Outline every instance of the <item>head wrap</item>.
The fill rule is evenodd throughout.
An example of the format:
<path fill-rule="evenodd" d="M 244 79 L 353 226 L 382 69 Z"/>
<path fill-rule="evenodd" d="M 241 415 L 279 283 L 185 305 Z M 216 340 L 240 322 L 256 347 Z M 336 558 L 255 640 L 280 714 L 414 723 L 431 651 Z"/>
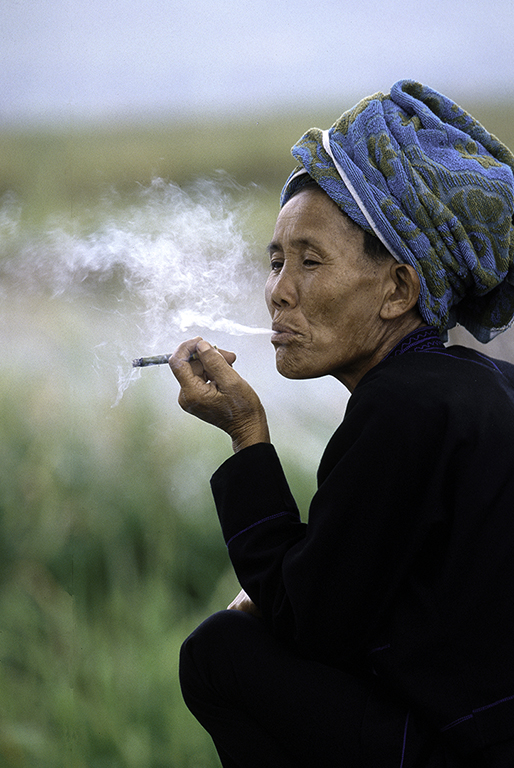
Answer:
<path fill-rule="evenodd" d="M 289 177 L 282 192 L 281 206 L 312 177 L 353 221 L 378 237 L 398 262 L 412 264 L 419 276 L 421 289 L 418 306 L 426 323 L 436 326 L 443 336 L 457 323 L 466 327 L 479 341 L 486 342 L 509 326 L 514 316 L 514 233 L 512 219 L 514 208 L 514 155 L 497 138 L 490 134 L 471 116 L 446 97 L 417 82 L 405 80 L 396 83 L 389 94 L 378 93 L 363 100 L 342 115 L 329 130 L 310 129 L 291 150 L 301 164 Z"/>

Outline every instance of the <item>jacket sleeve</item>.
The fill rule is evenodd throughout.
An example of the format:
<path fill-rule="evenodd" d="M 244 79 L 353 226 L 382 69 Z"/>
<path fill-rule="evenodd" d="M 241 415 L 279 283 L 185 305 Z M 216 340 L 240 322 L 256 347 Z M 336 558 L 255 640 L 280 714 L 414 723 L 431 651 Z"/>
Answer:
<path fill-rule="evenodd" d="M 422 445 L 409 408 L 400 408 L 400 395 L 363 386 L 361 392 L 352 396 L 344 420 L 326 450 L 319 472 L 319 488 L 311 503 L 308 524 L 302 524 L 273 446 L 265 444 L 254 445 L 229 459 L 212 478 L 212 488 L 229 553 L 238 578 L 277 636 L 296 644 L 303 653 L 338 666 L 361 659 L 367 642 L 399 583 L 432 521 L 420 519 L 415 502 L 421 497 L 434 460 L 433 439 L 439 428 L 432 417 L 428 422 L 420 415 L 425 431 Z M 398 480 L 400 467 L 402 482 Z"/>

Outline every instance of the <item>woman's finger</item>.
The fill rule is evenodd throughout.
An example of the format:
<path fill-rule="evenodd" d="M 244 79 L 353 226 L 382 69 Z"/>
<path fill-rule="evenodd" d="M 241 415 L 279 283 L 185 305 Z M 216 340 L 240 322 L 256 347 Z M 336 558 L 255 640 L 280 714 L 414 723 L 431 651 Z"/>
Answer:
<path fill-rule="evenodd" d="M 202 337 L 196 337 L 180 344 L 170 358 L 168 362 L 171 369 L 181 386 L 184 386 L 191 382 L 193 376 L 201 375 L 203 367 L 199 361 L 193 368 L 191 359 L 196 351 L 197 345 L 202 339 Z"/>
<path fill-rule="evenodd" d="M 231 366 L 233 365 L 237 358 L 236 354 L 234 352 L 225 350 L 220 348 L 217 348 L 219 353 L 224 357 L 227 363 Z"/>
<path fill-rule="evenodd" d="M 221 362 L 220 357 L 227 363 L 232 366 L 236 359 L 236 354 L 233 352 L 221 349 L 212 345 L 208 342 L 202 339 L 196 344 L 196 356 L 201 361 L 216 367 Z"/>
<path fill-rule="evenodd" d="M 191 365 L 201 364 L 202 368 L 199 374 L 207 381 L 215 382 L 220 389 L 225 388 L 229 382 L 234 380 L 234 377 L 240 378 L 232 368 L 232 364 L 236 359 L 235 353 L 224 350 L 220 350 L 202 339 L 198 344 L 194 355 L 195 361 Z"/>

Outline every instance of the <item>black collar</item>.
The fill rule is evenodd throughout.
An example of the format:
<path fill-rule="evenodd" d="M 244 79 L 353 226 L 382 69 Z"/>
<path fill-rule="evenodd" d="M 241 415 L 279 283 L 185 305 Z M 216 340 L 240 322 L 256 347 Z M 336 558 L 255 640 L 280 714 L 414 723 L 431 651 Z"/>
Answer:
<path fill-rule="evenodd" d="M 445 349 L 444 345 L 436 328 L 432 326 L 425 326 L 415 330 L 407 335 L 386 355 L 385 359 L 411 352 L 423 352 L 438 349 Z"/>

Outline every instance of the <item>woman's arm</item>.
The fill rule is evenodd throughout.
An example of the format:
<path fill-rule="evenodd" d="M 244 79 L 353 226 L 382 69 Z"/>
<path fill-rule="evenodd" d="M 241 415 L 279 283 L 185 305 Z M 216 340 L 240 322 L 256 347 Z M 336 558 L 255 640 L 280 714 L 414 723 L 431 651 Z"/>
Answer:
<path fill-rule="evenodd" d="M 441 425 L 436 418 L 422 419 L 424 431 L 420 442 L 418 421 L 412 417 L 421 404 L 401 408 L 405 398 L 394 380 L 392 389 L 369 385 L 354 395 L 351 409 L 326 450 L 320 486 L 310 505 L 308 525 L 301 523 L 276 453 L 271 445 L 255 445 L 229 459 L 218 469 L 211 481 L 220 520 L 233 565 L 242 586 L 277 636 L 296 643 L 303 652 L 336 665 L 347 663 L 365 649 L 381 616 L 392 600 L 437 517 L 445 513 L 436 489 L 435 497 L 428 489 L 436 473 L 445 471 L 445 462 L 433 445 L 440 443 Z"/>

